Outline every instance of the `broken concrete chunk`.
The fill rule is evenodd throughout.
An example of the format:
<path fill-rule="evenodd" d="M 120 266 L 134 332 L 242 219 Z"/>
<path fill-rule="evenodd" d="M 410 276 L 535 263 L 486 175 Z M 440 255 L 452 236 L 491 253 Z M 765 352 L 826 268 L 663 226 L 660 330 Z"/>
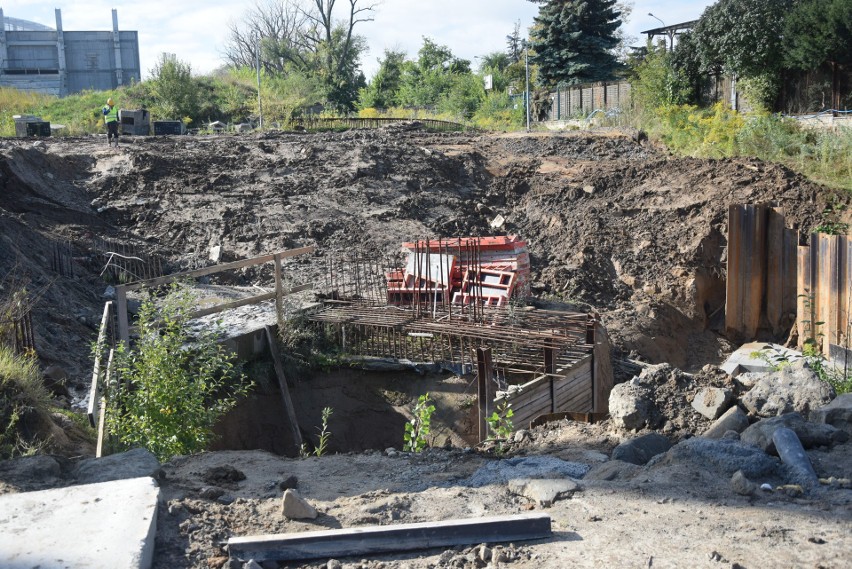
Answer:
<path fill-rule="evenodd" d="M 74 477 L 79 484 L 88 484 L 150 476 L 155 477 L 160 468 L 160 464 L 155 456 L 147 450 L 142 448 L 137 448 L 129 451 L 100 458 L 92 458 L 81 461 L 74 473 Z"/>
<path fill-rule="evenodd" d="M 621 443 L 613 450 L 611 458 L 638 465 L 644 465 L 652 458 L 657 455 L 667 452 L 672 446 L 671 442 L 664 436 L 656 433 L 651 433 Z"/>
<path fill-rule="evenodd" d="M 599 480 L 603 481 L 626 480 L 631 478 L 637 474 L 640 470 L 639 466 L 634 464 L 618 460 L 611 460 L 611 461 L 596 465 L 584 476 L 583 480 Z"/>
<path fill-rule="evenodd" d="M 811 417 L 814 422 L 831 425 L 842 430 L 848 434 L 852 435 L 852 393 L 846 393 L 839 396 L 830 403 L 812 412 Z"/>
<path fill-rule="evenodd" d="M 741 470 L 746 477 L 754 479 L 777 475 L 780 464 L 777 458 L 771 457 L 759 449 L 726 439 L 717 440 L 695 437 L 681 442 L 670 449 L 666 454 L 657 457 L 649 463 L 646 469 L 663 468 L 673 464 L 687 464 L 692 463 L 705 470 L 717 472 L 720 476 L 731 477 L 736 471 Z"/>
<path fill-rule="evenodd" d="M 579 484 L 571 479 L 514 479 L 509 481 L 508 486 L 510 492 L 514 494 L 526 497 L 545 507 L 552 505 L 553 502 L 559 499 L 569 497 L 574 493 L 580 489 Z"/>
<path fill-rule="evenodd" d="M 319 516 L 317 510 L 305 500 L 301 498 L 296 490 L 290 489 L 285 491 L 282 501 L 282 515 L 289 519 L 315 519 Z"/>
<path fill-rule="evenodd" d="M 733 395 L 730 390 L 716 387 L 705 387 L 697 393 L 691 404 L 694 409 L 707 418 L 711 420 L 715 420 L 719 417 L 729 408 L 733 401 Z"/>
<path fill-rule="evenodd" d="M 741 442 L 758 447 L 768 454 L 777 454 L 773 442 L 773 434 L 777 428 L 788 428 L 794 431 L 805 448 L 812 448 L 822 446 L 829 446 L 847 441 L 849 437 L 845 432 L 828 425 L 806 422 L 799 413 L 789 413 L 781 416 L 761 420 L 747 428 L 741 435 Z"/>
<path fill-rule="evenodd" d="M 780 457 L 783 463 L 789 467 L 794 477 L 796 483 L 804 485 L 816 485 L 818 480 L 817 476 L 809 459 L 800 441 L 795 432 L 788 428 L 784 427 L 780 427 L 774 431 L 772 439 Z"/>
<path fill-rule="evenodd" d="M 609 412 L 615 427 L 630 430 L 638 430 L 647 426 L 650 420 L 652 411 L 652 404 L 648 395 L 646 386 L 628 382 L 615 385 L 610 393 L 609 402 Z"/>
<path fill-rule="evenodd" d="M 750 413 L 762 417 L 773 417 L 792 412 L 799 412 L 806 418 L 810 412 L 829 403 L 835 396 L 834 390 L 826 383 L 822 381 L 814 371 L 807 367 L 803 360 L 785 367 L 777 373 L 770 374 L 758 380 L 752 389 L 741 398 L 741 402 Z"/>
<path fill-rule="evenodd" d="M 748 496 L 753 494 L 757 488 L 757 485 L 746 477 L 740 469 L 733 476 L 731 480 L 731 485 L 734 492 L 744 496 Z"/>
<path fill-rule="evenodd" d="M 727 411 L 712 424 L 701 436 L 712 439 L 720 439 L 729 431 L 734 431 L 741 434 L 749 425 L 749 421 L 747 416 L 739 407 L 734 406 Z"/>

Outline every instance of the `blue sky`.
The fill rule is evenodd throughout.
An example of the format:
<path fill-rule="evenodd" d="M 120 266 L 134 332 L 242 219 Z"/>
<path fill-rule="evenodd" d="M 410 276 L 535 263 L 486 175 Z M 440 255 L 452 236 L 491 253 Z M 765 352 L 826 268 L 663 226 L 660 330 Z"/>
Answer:
<path fill-rule="evenodd" d="M 185 1 L 162 0 L 110 1 L 92 0 L 72 2 L 20 0 L 0 0 L 5 15 L 55 26 L 55 8 L 61 8 L 64 30 L 111 30 L 111 8 L 118 9 L 119 29 L 139 31 L 142 73 L 145 78 L 161 52 L 174 53 L 179 59 L 191 63 L 194 73 L 208 73 L 223 63 L 222 52 L 227 36 L 227 23 L 239 21 L 254 2 L 226 0 Z M 475 62 L 474 56 L 505 49 L 505 36 L 512 32 L 515 22 L 520 20 L 523 31 L 531 25 L 539 6 L 526 0 L 379 0 L 374 22 L 359 25 L 358 32 L 367 38 L 370 51 L 363 59 L 363 67 L 368 80 L 378 67 L 376 62 L 386 48 L 401 49 L 413 57 L 422 44 L 422 37 L 427 36 L 440 44 L 449 46 L 455 55 Z M 648 1 L 633 0 L 634 8 L 626 27 L 628 34 L 638 38 L 637 44 L 644 43 L 640 31 L 660 26 L 660 22 L 647 15 L 652 13 L 669 25 L 698 18 L 714 0 Z M 344 0 L 337 0 L 342 9 Z"/>

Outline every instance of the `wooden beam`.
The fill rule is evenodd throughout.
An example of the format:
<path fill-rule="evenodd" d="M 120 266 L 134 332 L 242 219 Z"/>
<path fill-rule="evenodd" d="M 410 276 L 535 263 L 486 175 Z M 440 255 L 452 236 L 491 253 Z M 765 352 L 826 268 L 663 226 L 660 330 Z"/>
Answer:
<path fill-rule="evenodd" d="M 106 395 L 107 389 L 105 388 L 102 395 L 99 400 L 99 414 L 97 430 L 96 458 L 101 458 L 103 455 L 103 448 L 106 435 L 106 418 L 105 420 L 107 402 Z M 114 357 L 114 349 L 110 349 L 105 375 L 105 381 L 108 382 L 111 375 Z M 117 395 L 113 392 L 112 396 Z"/>
<path fill-rule="evenodd" d="M 187 271 L 153 279 L 133 283 L 126 286 L 128 290 L 134 290 L 146 287 L 155 287 L 167 284 L 179 279 L 186 278 L 194 278 L 225 271 L 257 265 L 272 261 L 278 256 L 280 259 L 289 258 L 304 254 L 313 253 L 316 248 L 312 246 L 295 249 L 282 251 L 275 253 L 228 263 L 203 268 L 191 271 Z"/>
<path fill-rule="evenodd" d="M 231 559 L 262 561 L 285 561 L 359 556 L 370 554 L 485 543 L 500 543 L 547 538 L 551 536 L 551 518 L 546 514 L 521 514 L 515 515 L 380 526 L 372 526 L 343 529 L 257 536 L 233 537 L 228 540 L 228 549 Z"/>
<path fill-rule="evenodd" d="M 108 300 L 105 304 L 95 350 L 95 358 L 92 381 L 90 389 L 89 400 L 87 414 L 89 421 L 91 427 L 96 428 L 98 423 L 97 406 L 99 404 L 101 393 L 100 371 L 103 354 L 103 348 L 106 341 L 106 336 L 111 310 L 113 302 Z"/>
<path fill-rule="evenodd" d="M 287 416 L 289 425 L 297 452 L 301 447 L 303 443 L 294 408 L 290 394 L 283 366 L 275 339 L 272 327 L 268 325 L 265 328 L 266 335 L 279 385 L 285 412 Z"/>
<path fill-rule="evenodd" d="M 120 285 L 116 287 L 116 308 L 118 324 L 119 337 L 119 341 L 124 342 L 125 346 L 129 347 L 130 336 L 127 297 L 127 285 Z"/>
<path fill-rule="evenodd" d="M 489 437 L 487 418 L 492 412 L 494 392 L 491 382 L 493 366 L 491 348 L 477 348 L 477 363 L 479 422 L 479 440 L 484 441 Z"/>

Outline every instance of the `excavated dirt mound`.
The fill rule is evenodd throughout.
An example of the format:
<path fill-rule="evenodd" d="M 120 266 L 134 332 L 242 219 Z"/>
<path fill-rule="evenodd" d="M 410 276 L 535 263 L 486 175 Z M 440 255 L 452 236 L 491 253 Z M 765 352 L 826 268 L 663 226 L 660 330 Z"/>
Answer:
<path fill-rule="evenodd" d="M 432 134 L 418 130 L 391 128 L 321 134 L 268 133 L 259 135 L 133 139 L 115 153 L 97 139 L 4 142 L 0 154 L 0 226 L 7 246 L 0 253 L 0 275 L 14 269 L 48 291 L 36 314 L 44 359 L 65 364 L 73 381 L 85 384 L 86 338 L 99 319 L 103 289 L 91 264 L 67 279 L 49 272 L 50 238 L 74 239 L 78 263 L 104 254 L 88 245 L 93 236 L 118 238 L 162 251 L 172 270 L 206 264 L 211 246 L 221 246 L 223 260 L 247 257 L 282 248 L 315 244 L 323 251 L 355 247 L 396 250 L 402 240 L 439 235 L 514 233 L 529 241 L 535 292 L 539 297 L 587 304 L 601 311 L 616 348 L 652 362 L 668 362 L 689 371 L 719 360 L 731 347 L 717 334 L 723 317 L 727 211 L 730 204 L 759 203 L 784 207 L 790 224 L 807 231 L 817 225 L 827 204 L 848 201 L 782 167 L 753 160 L 704 160 L 670 157 L 627 132 L 523 135 Z M 297 269 L 302 279 L 319 278 L 319 263 Z M 497 230 L 488 225 L 499 213 L 507 221 Z"/>

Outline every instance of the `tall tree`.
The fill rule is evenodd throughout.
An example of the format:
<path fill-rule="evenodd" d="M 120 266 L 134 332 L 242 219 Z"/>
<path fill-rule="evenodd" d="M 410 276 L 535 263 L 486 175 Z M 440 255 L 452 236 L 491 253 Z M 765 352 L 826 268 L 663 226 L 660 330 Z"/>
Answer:
<path fill-rule="evenodd" d="M 538 64 L 540 81 L 546 85 L 567 84 L 577 84 L 612 79 L 622 67 L 612 51 L 618 44 L 616 33 L 621 23 L 620 13 L 616 8 L 616 0 L 529 0 L 541 4 L 531 35 L 531 48 L 536 52 L 531 58 L 533 63 Z"/>
<path fill-rule="evenodd" d="M 694 29 L 694 36 L 701 60 L 703 71 L 712 71 L 719 69 L 741 76 L 755 76 L 777 71 L 781 69 L 782 38 L 780 32 L 783 27 L 784 17 L 795 0 L 720 0 L 705 10 Z"/>
<path fill-rule="evenodd" d="M 832 67 L 832 105 L 835 109 L 840 108 L 839 66 L 852 64 L 852 0 L 805 0 L 798 3 L 786 18 L 784 26 L 784 60 L 786 65 L 794 69 L 813 70 L 827 63 Z"/>
<path fill-rule="evenodd" d="M 162 53 L 151 72 L 152 78 L 152 94 L 155 99 L 155 111 L 162 116 L 182 121 L 185 117 L 195 118 L 199 105 L 199 85 L 192 79 L 191 65 L 178 59 L 174 54 Z"/>
<path fill-rule="evenodd" d="M 364 0 L 259 0 L 239 24 L 231 24 L 224 56 L 234 66 L 254 66 L 259 51 L 262 66 L 267 72 L 282 73 L 290 69 L 320 77 L 325 85 L 329 101 L 343 107 L 353 107 L 358 91 L 365 83 L 359 68 L 361 55 L 366 51 L 366 40 L 354 33 L 356 26 L 373 20 L 375 5 Z M 344 8 L 345 18 L 336 19 L 340 7 Z"/>
<path fill-rule="evenodd" d="M 378 108 L 385 109 L 399 104 L 398 92 L 401 82 L 406 55 L 403 51 L 385 50 L 383 59 L 379 60 L 380 67 L 368 86 L 361 90 L 359 98 L 359 107 L 364 108 Z"/>
<path fill-rule="evenodd" d="M 506 36 L 507 44 L 507 49 L 506 53 L 513 63 L 520 61 L 523 50 L 523 39 L 520 34 L 521 22 L 517 21 L 511 34 Z"/>

